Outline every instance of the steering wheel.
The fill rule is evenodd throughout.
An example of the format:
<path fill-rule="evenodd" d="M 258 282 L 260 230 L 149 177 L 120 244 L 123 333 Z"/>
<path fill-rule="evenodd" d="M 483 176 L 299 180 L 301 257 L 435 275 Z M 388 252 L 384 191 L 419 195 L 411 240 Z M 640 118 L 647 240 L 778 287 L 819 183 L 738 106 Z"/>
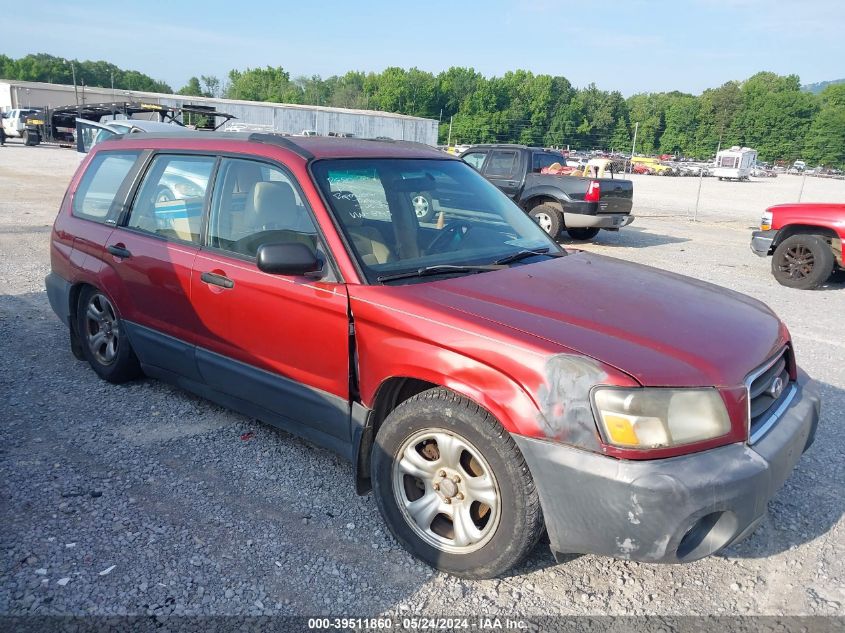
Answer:
<path fill-rule="evenodd" d="M 474 226 L 465 220 L 453 220 L 448 223 L 442 228 L 437 236 L 429 245 L 427 251 L 431 253 L 446 252 L 446 248 L 450 242 L 456 239 L 460 241 L 464 239 L 468 233 Z"/>

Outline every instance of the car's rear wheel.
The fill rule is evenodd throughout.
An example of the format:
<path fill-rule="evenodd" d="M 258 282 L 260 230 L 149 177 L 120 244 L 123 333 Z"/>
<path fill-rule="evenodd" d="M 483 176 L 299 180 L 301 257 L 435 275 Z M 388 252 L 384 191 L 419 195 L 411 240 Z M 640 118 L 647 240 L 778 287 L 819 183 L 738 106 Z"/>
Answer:
<path fill-rule="evenodd" d="M 825 282 L 832 274 L 835 263 L 834 255 L 829 244 L 821 236 L 809 234 L 798 234 L 785 239 L 776 248 L 772 258 L 772 272 L 776 280 L 782 285 L 798 289 L 813 289 Z"/>
<path fill-rule="evenodd" d="M 112 301 L 101 290 L 90 287 L 82 292 L 78 306 L 77 319 L 77 326 L 81 341 L 83 355 L 93 369 L 101 378 L 114 383 L 122 383 L 137 377 L 141 374 L 139 362 L 129 342 L 124 325 Z"/>
<path fill-rule="evenodd" d="M 531 475 L 517 446 L 496 420 L 480 407 L 448 390 L 437 388 L 421 393 L 404 402 L 389 415 L 378 431 L 371 461 L 371 476 L 379 509 L 393 535 L 411 553 L 433 567 L 462 577 L 488 578 L 500 575 L 521 561 L 535 545 L 542 532 L 543 524 L 538 495 Z"/>
<path fill-rule="evenodd" d="M 561 213 L 554 206 L 547 204 L 542 204 L 532 208 L 529 212 L 529 216 L 546 232 L 553 238 L 557 238 L 562 228 L 562 220 Z"/>
<path fill-rule="evenodd" d="M 593 239 L 598 235 L 600 228 L 592 227 L 585 227 L 583 228 L 567 228 L 566 232 L 572 239 L 582 241 Z"/>

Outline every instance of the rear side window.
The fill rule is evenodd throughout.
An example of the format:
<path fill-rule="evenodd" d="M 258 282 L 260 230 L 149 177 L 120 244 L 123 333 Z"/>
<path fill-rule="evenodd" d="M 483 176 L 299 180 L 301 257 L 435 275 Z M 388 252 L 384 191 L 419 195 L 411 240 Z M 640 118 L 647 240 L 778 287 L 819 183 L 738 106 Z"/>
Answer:
<path fill-rule="evenodd" d="M 532 171 L 535 173 L 540 173 L 543 169 L 547 168 L 556 163 L 561 164 L 565 162 L 564 156 L 548 153 L 538 153 L 533 153 L 533 167 Z"/>
<path fill-rule="evenodd" d="M 201 227 L 209 181 L 216 161 L 214 156 L 157 155 L 147 171 L 135 199 L 128 221 L 128 227 L 151 233 L 163 237 L 199 244 Z"/>
<path fill-rule="evenodd" d="M 103 223 L 107 220 L 111 207 L 120 188 L 139 156 L 139 152 L 100 152 L 93 158 L 86 171 L 74 196 L 73 205 L 73 215 L 78 217 Z"/>
<path fill-rule="evenodd" d="M 515 165 L 518 154 L 514 151 L 496 151 L 492 153 L 485 170 L 485 175 L 493 177 L 509 177 L 515 170 Z"/>
<path fill-rule="evenodd" d="M 466 154 L 461 158 L 470 165 L 477 170 L 480 171 L 486 157 L 486 152 L 472 152 Z"/>

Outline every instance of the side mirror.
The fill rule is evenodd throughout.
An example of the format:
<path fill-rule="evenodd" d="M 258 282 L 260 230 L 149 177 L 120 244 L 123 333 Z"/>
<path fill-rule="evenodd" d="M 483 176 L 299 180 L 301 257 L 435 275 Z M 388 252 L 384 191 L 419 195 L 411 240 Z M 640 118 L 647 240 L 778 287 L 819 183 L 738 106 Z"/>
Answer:
<path fill-rule="evenodd" d="M 289 275 L 302 275 L 318 273 L 323 269 L 322 261 L 315 251 L 303 244 L 298 242 L 291 243 L 274 243 L 262 244 L 257 251 L 257 265 L 260 270 L 267 273 Z"/>

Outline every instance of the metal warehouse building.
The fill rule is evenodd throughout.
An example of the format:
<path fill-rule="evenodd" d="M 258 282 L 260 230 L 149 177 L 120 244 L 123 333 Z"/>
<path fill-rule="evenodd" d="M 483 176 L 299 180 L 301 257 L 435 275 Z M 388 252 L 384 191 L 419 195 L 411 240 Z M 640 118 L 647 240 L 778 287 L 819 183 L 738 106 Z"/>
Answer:
<path fill-rule="evenodd" d="M 188 105 L 201 105 L 237 116 L 227 124 L 223 130 L 249 130 L 297 134 L 305 130 L 314 130 L 321 135 L 347 133 L 366 138 L 387 137 L 398 140 L 414 141 L 433 145 L 437 143 L 438 121 L 424 118 L 378 111 L 349 109 L 330 107 L 260 102 L 187 96 L 78 86 L 75 93 L 74 86 L 68 85 L 8 80 L 0 79 L 0 109 L 7 111 L 14 108 L 37 107 L 55 108 L 78 104 L 106 103 L 117 101 L 142 101 L 162 105 L 180 107 Z"/>

